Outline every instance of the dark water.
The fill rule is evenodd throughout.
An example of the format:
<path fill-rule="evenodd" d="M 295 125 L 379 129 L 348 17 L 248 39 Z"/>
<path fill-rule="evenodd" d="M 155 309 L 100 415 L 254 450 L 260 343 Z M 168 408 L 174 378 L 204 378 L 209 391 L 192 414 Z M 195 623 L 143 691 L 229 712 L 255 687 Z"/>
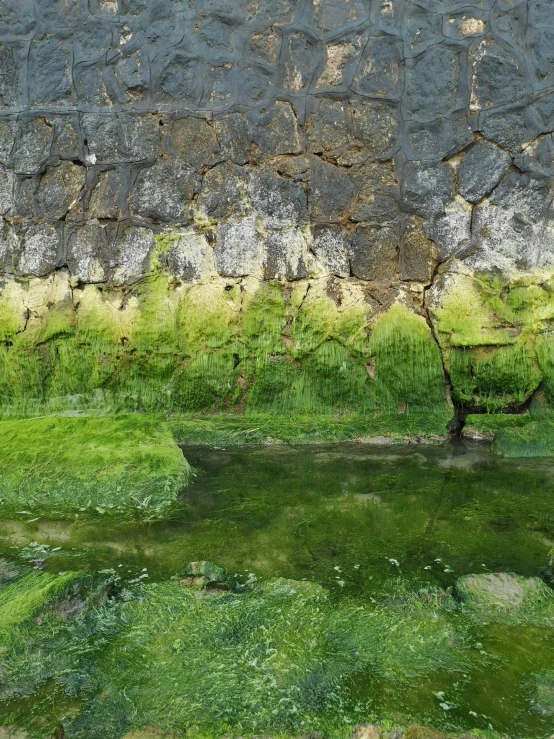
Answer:
<path fill-rule="evenodd" d="M 94 520 L 6 522 L 0 523 L 0 550 L 7 555 L 44 559 L 45 569 L 115 569 L 132 582 L 139 578 L 160 582 L 181 571 L 188 561 L 207 559 L 218 563 L 240 579 L 283 577 L 318 582 L 338 600 L 352 597 L 362 603 L 378 603 L 391 580 L 400 577 L 421 587 L 453 588 L 458 577 L 471 573 L 506 572 L 548 579 L 547 562 L 554 543 L 554 462 L 501 460 L 480 446 L 400 447 L 374 448 L 353 443 L 334 446 L 241 448 L 184 448 L 184 453 L 196 472 L 191 484 L 183 494 L 182 505 L 171 520 L 157 523 L 121 523 L 100 516 Z M 515 736 L 548 737 L 554 732 L 554 704 L 537 706 L 530 680 L 541 671 L 554 669 L 554 634 L 552 629 L 484 622 L 479 629 L 483 657 L 481 666 L 469 673 L 435 674 L 415 681 L 400 694 L 406 714 L 421 722 L 465 729 L 492 729 Z M 398 708 L 399 692 L 364 671 L 349 678 L 349 696 L 389 716 Z M 449 723 L 448 710 L 437 707 L 444 692 L 443 705 L 457 705 L 457 722 Z"/>

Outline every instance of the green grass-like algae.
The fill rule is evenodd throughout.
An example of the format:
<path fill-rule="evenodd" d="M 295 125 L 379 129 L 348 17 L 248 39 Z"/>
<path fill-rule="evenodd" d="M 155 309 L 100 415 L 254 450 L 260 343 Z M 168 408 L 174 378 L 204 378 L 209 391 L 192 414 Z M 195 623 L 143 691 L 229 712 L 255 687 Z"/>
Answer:
<path fill-rule="evenodd" d="M 189 471 L 188 464 L 164 424 L 158 418 L 136 414 L 120 416 L 79 417 L 58 417 L 0 421 L 0 509 L 5 517 L 23 511 L 61 516 L 91 510 L 100 513 L 127 513 L 138 510 L 146 515 L 157 516 L 167 512 L 175 502 L 177 495 L 187 482 Z"/>

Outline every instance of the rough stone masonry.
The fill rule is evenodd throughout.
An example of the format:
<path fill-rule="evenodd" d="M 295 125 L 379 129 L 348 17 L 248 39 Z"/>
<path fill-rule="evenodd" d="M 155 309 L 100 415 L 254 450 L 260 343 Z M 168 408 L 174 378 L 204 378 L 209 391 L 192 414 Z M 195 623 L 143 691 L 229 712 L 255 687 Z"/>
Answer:
<path fill-rule="evenodd" d="M 554 391 L 554 207 L 554 8 L 550 0 L 2 0 L 0 8 L 0 389 L 3 407 L 31 399 L 41 404 L 65 397 L 66 405 L 107 392 L 140 407 L 151 388 L 155 406 L 169 387 L 173 406 L 190 409 L 257 406 L 328 411 L 366 407 L 402 414 L 447 400 L 491 410 L 518 408 L 537 391 Z M 85 363 L 81 374 L 73 369 L 75 360 Z"/>

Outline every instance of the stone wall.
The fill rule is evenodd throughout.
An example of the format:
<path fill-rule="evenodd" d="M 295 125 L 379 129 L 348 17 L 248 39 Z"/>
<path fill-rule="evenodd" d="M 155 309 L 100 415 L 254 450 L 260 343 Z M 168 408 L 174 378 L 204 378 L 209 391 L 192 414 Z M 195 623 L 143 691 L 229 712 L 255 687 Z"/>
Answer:
<path fill-rule="evenodd" d="M 554 360 L 548 337 L 554 315 L 554 138 L 554 13 L 547 0 L 355 0 L 3 0 L 0 17 L 0 394 L 9 406 L 15 396 L 43 401 L 110 389 L 143 400 L 136 373 L 159 394 L 169 384 L 188 387 L 189 379 L 176 379 L 184 362 L 228 362 L 218 391 L 182 407 L 243 407 L 262 366 L 272 362 L 304 377 L 316 351 L 339 356 L 364 372 L 349 406 L 372 395 L 371 409 L 386 407 L 399 413 L 439 403 L 440 392 L 425 398 L 416 392 L 421 379 L 412 327 L 424 325 L 427 343 L 440 345 L 441 387 L 452 385 L 454 401 L 495 410 L 521 406 L 543 381 L 548 388 Z M 60 379 L 60 355 L 91 351 L 95 358 L 94 381 Z M 385 318 L 392 327 L 392 353 L 379 371 L 374 333 Z M 143 351 L 179 357 L 160 380 L 142 365 Z M 390 357 L 411 377 L 411 390 L 398 391 Z M 244 328 L 244 318 L 258 299 L 257 328 Z M 215 327 L 186 338 L 190 325 L 208 326 L 213 317 Z M 125 370 L 98 370 L 124 355 Z M 20 368 L 39 362 L 23 386 Z M 271 338 L 261 342 L 278 301 Z M 114 377 L 125 375 L 134 388 L 123 391 Z M 292 381 L 282 381 L 275 393 L 289 393 Z M 166 323 L 172 339 L 155 334 Z M 341 405 L 339 392 L 324 411 Z M 342 388 L 343 376 L 328 381 Z"/>

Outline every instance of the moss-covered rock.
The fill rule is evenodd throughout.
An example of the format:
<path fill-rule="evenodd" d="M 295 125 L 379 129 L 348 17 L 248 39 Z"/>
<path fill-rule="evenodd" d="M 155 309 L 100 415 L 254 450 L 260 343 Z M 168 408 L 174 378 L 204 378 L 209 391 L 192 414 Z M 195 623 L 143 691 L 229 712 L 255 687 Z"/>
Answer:
<path fill-rule="evenodd" d="M 456 590 L 464 606 L 478 620 L 496 621 L 502 623 L 525 623 L 546 626 L 554 626 L 554 592 L 538 578 L 528 578 L 506 573 L 489 573 L 478 575 L 470 575 L 459 579 L 456 584 Z"/>
<path fill-rule="evenodd" d="M 100 514 L 128 514 L 132 511 L 153 517 L 165 514 L 174 504 L 178 494 L 188 481 L 189 467 L 167 428 L 157 419 L 136 414 L 116 417 L 57 417 L 17 421 L 5 420 L 0 422 L 0 509 L 4 516 L 29 512 L 65 516 L 87 511 Z"/>

